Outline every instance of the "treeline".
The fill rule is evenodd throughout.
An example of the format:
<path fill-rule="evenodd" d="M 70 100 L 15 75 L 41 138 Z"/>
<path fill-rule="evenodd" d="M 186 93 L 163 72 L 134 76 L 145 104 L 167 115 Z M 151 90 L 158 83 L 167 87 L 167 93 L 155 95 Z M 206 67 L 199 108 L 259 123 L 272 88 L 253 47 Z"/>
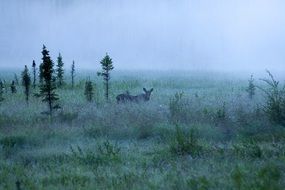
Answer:
<path fill-rule="evenodd" d="M 60 96 L 56 93 L 57 89 L 67 85 L 67 83 L 65 80 L 65 74 L 63 58 L 60 52 L 57 58 L 56 65 L 53 62 L 45 45 L 43 45 L 42 54 L 42 61 L 37 67 L 37 65 L 34 59 L 31 66 L 32 68 L 31 74 L 27 65 L 24 66 L 24 69 L 21 74 L 21 84 L 24 90 L 25 100 L 28 106 L 31 95 L 31 88 L 33 88 L 33 96 L 37 98 L 41 98 L 42 102 L 47 104 L 49 111 L 43 112 L 51 116 L 55 110 L 62 108 L 59 104 Z M 110 72 L 114 69 L 112 60 L 108 54 L 102 59 L 100 63 L 103 71 L 97 73 L 98 76 L 102 76 L 104 82 L 105 90 L 105 97 L 107 102 L 109 100 L 110 78 Z M 19 81 L 17 75 L 15 74 L 14 80 L 11 81 L 10 85 L 7 85 L 6 81 L 0 79 L 0 102 L 5 101 L 4 95 L 5 91 L 7 94 L 9 86 L 12 94 L 18 93 L 17 88 Z M 84 94 L 87 101 L 92 101 L 94 94 L 94 85 L 89 77 L 86 81 L 85 84 Z M 75 61 L 73 61 L 71 67 L 71 71 L 70 75 L 71 81 L 71 89 L 74 89 L 75 85 Z"/>

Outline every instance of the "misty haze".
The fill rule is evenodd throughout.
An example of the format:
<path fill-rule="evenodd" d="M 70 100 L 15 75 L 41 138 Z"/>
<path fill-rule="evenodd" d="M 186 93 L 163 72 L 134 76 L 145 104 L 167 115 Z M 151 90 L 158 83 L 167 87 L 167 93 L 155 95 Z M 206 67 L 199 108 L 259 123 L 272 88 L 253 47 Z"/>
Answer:
<path fill-rule="evenodd" d="M 285 10 L 285 0 L 4 0 L 0 0 L 0 190 L 34 190 L 113 189 L 124 190 L 128 189 L 199 190 L 226 190 L 230 189 L 245 190 L 285 190 Z"/>
<path fill-rule="evenodd" d="M 34 59 L 40 61 L 39 50 L 43 44 L 50 48 L 51 54 L 55 56 L 60 52 L 64 55 L 67 64 L 71 64 L 73 58 L 79 63 L 81 68 L 98 69 L 98 61 L 107 51 L 116 60 L 118 69 L 153 69 L 157 70 L 164 69 L 189 70 L 193 69 L 236 70 L 252 70 L 256 69 L 263 70 L 267 69 L 284 70 L 285 50 L 285 2 L 281 0 L 239 0 L 221 0 L 217 1 L 205 0 L 201 1 L 189 0 L 174 1 L 170 0 L 159 0 L 155 1 L 147 0 L 141 1 L 121 0 L 117 1 L 111 0 L 104 1 L 94 0 L 48 0 L 44 1 L 30 0 L 0 0 L 0 67 L 19 67 L 23 64 L 28 64 Z"/>

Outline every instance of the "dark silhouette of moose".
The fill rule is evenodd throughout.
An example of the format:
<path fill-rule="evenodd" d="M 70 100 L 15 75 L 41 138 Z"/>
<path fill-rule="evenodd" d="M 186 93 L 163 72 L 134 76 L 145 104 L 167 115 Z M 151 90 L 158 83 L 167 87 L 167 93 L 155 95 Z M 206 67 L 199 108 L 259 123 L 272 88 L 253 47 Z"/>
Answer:
<path fill-rule="evenodd" d="M 136 102 L 137 103 L 141 102 L 145 102 L 150 100 L 150 96 L 153 90 L 153 88 L 149 90 L 146 90 L 144 87 L 143 89 L 144 93 L 137 95 L 136 96 L 130 95 L 128 91 L 126 93 L 120 94 L 116 97 L 117 103 Z"/>

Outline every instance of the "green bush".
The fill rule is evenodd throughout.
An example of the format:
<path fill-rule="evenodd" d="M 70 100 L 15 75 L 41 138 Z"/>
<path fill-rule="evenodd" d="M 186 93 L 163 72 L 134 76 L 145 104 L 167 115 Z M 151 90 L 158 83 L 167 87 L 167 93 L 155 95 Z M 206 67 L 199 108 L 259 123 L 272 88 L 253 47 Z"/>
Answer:
<path fill-rule="evenodd" d="M 5 137 L 0 140 L 0 148 L 2 145 L 2 149 L 4 152 L 4 154 L 6 157 L 13 153 L 16 150 L 20 148 L 23 148 L 28 142 L 28 141 L 25 136 L 7 136 L 9 137 Z"/>
<path fill-rule="evenodd" d="M 248 141 L 239 144 L 233 145 L 234 150 L 237 156 L 245 158 L 261 158 L 263 154 L 263 152 L 261 148 L 257 143 L 257 142 L 251 139 L 252 140 L 246 140 Z"/>
<path fill-rule="evenodd" d="M 96 151 L 89 150 L 91 149 L 86 150 L 82 150 L 78 145 L 77 148 L 75 148 L 71 147 L 72 158 L 81 164 L 96 168 L 102 165 L 111 163 L 115 163 L 120 161 L 120 148 L 116 145 L 114 145 L 108 141 L 106 141 L 99 145 L 98 146 Z"/>
<path fill-rule="evenodd" d="M 279 87 L 279 81 L 275 80 L 273 75 L 268 71 L 267 70 L 268 76 L 269 74 L 270 79 L 262 79 L 268 86 L 268 88 L 266 89 L 259 87 L 265 94 L 266 98 L 266 103 L 264 107 L 265 112 L 273 123 L 279 124 L 285 126 L 285 86 L 282 88 Z"/>
<path fill-rule="evenodd" d="M 182 92 L 180 93 L 176 93 L 173 98 L 171 98 L 169 103 L 170 117 L 170 122 L 174 124 L 176 124 L 184 121 L 186 117 L 187 112 L 186 110 L 185 103 L 183 99 L 183 94 Z"/>
<path fill-rule="evenodd" d="M 267 164 L 260 169 L 255 172 L 247 172 L 238 167 L 236 167 L 233 171 L 231 175 L 232 181 L 233 181 L 234 189 L 243 190 L 251 189 L 258 190 L 279 190 L 283 189 L 280 183 L 281 177 L 281 173 L 280 169 L 276 166 L 271 164 Z"/>
<path fill-rule="evenodd" d="M 200 154 L 202 150 L 202 146 L 199 145 L 197 136 L 196 131 L 197 130 L 192 129 L 191 128 L 189 132 L 183 132 L 181 128 L 177 125 L 176 126 L 176 130 L 174 140 L 173 138 L 171 144 L 170 148 L 171 152 L 177 155 L 185 155 L 189 154 L 194 157 L 199 155 Z"/>
<path fill-rule="evenodd" d="M 189 185 L 190 189 L 197 190 L 206 190 L 210 189 L 210 185 L 211 185 L 209 180 L 204 176 L 200 177 L 193 178 L 187 181 L 188 183 L 188 187 Z"/>

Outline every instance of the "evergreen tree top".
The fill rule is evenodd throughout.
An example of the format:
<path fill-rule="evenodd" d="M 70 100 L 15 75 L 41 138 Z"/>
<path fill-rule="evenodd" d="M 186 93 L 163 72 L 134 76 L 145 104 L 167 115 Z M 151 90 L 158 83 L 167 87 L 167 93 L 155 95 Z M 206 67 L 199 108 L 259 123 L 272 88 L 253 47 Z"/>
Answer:
<path fill-rule="evenodd" d="M 75 61 L 73 60 L 71 67 L 71 68 L 74 72 L 75 66 Z"/>
<path fill-rule="evenodd" d="M 64 64 L 62 60 L 62 57 L 60 52 L 59 55 L 57 58 L 58 67 L 59 66 L 63 66 Z"/>
<path fill-rule="evenodd" d="M 110 70 L 114 69 L 113 65 L 111 64 L 113 63 L 112 60 L 108 54 L 106 52 L 106 56 L 102 59 L 100 63 L 101 63 L 103 70 Z"/>
<path fill-rule="evenodd" d="M 53 63 L 49 55 L 49 51 L 47 51 L 45 46 L 43 46 L 43 48 L 42 52 L 43 58 L 42 57 L 43 62 L 40 66 L 40 67 L 42 71 L 43 78 L 47 81 L 51 81 L 53 72 L 54 72 L 53 67 L 54 64 Z"/>
<path fill-rule="evenodd" d="M 45 45 L 43 45 L 43 49 L 42 52 L 43 58 L 42 59 L 46 58 L 44 57 L 49 57 L 49 51 L 47 50 Z"/>
<path fill-rule="evenodd" d="M 31 82 L 31 81 L 28 68 L 26 64 L 25 67 L 25 68 L 23 72 L 22 73 L 22 84 L 25 86 L 29 86 Z"/>

